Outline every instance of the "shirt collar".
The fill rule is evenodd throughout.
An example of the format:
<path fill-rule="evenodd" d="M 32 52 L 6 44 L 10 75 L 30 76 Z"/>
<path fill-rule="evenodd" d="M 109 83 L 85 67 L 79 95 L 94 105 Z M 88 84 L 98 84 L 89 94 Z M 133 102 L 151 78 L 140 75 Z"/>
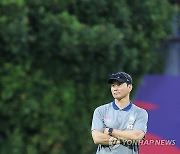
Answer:
<path fill-rule="evenodd" d="M 119 109 L 119 108 L 115 103 L 115 101 L 113 101 L 112 105 L 115 110 L 121 110 L 126 111 L 130 110 L 132 106 L 132 102 L 130 102 L 130 104 L 124 108 L 123 109 Z"/>

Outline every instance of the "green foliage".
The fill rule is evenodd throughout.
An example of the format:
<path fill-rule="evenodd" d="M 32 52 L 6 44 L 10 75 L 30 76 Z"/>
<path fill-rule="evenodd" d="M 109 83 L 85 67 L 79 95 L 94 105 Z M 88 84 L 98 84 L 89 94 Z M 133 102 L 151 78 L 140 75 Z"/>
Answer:
<path fill-rule="evenodd" d="M 133 75 L 134 81 L 136 87 L 143 74 L 150 72 L 161 72 L 161 66 L 158 70 L 156 65 L 162 60 L 157 51 L 161 48 L 160 43 L 168 38 L 171 29 L 170 24 L 173 13 L 172 7 L 167 0 L 126 0 L 109 1 L 101 0 L 71 0 L 67 1 L 59 0 L 36 0 L 26 1 L 4 0 L 0 2 L 0 50 L 1 54 L 0 59 L 0 87 L 1 92 L 0 99 L 0 119 L 1 123 L 0 132 L 0 153 L 13 154 L 19 154 L 23 153 L 32 154 L 44 154 L 93 153 L 95 149 L 91 136 L 90 131 L 91 122 L 93 111 L 97 106 L 111 101 L 111 97 L 110 90 L 107 84 L 107 79 L 109 74 L 119 71 L 125 71 Z"/>

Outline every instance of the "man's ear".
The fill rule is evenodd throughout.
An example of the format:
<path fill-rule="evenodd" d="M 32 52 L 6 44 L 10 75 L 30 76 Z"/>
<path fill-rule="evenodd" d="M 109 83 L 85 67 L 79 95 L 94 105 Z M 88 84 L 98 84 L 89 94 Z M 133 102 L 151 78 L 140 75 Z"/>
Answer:
<path fill-rule="evenodd" d="M 129 84 L 128 87 L 130 90 L 130 92 L 133 88 L 132 84 Z"/>

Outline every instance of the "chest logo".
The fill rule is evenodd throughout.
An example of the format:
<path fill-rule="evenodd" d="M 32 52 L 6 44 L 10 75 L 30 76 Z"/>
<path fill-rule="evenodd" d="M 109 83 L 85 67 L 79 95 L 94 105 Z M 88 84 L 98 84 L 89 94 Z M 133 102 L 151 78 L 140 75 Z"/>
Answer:
<path fill-rule="evenodd" d="M 128 121 L 127 125 L 127 129 L 131 129 L 132 130 L 134 125 L 135 119 L 136 118 L 132 115 L 130 115 Z"/>
<path fill-rule="evenodd" d="M 109 116 L 105 116 L 104 119 L 106 121 L 111 121 L 111 117 Z"/>

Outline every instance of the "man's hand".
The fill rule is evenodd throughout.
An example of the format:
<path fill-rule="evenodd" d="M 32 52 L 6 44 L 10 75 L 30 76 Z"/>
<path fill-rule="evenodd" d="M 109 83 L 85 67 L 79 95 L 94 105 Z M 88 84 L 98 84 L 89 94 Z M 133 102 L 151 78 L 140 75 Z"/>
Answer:
<path fill-rule="evenodd" d="M 109 139 L 109 145 L 112 146 L 118 144 L 120 144 L 120 140 L 116 139 L 118 138 L 112 137 Z"/>
<path fill-rule="evenodd" d="M 108 133 L 109 128 L 105 128 L 104 130 L 104 134 L 109 135 L 109 131 Z"/>

